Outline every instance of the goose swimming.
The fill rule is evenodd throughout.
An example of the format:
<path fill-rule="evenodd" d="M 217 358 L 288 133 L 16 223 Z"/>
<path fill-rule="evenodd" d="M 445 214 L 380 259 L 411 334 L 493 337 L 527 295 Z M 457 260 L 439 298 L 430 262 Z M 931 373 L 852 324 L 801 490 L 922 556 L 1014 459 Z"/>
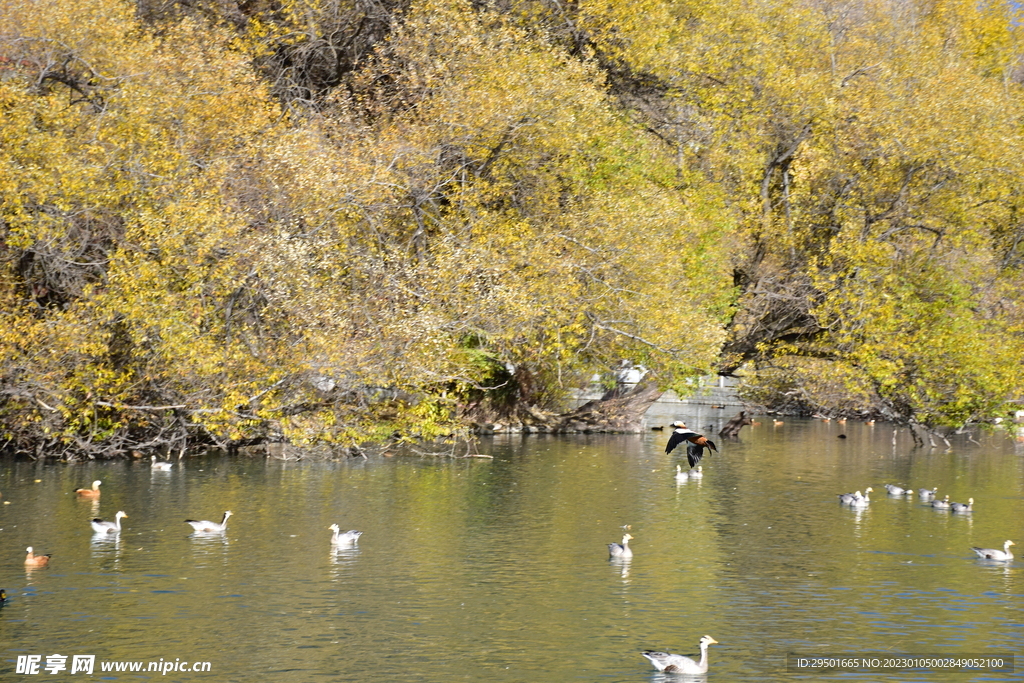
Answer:
<path fill-rule="evenodd" d="M 655 666 L 659 672 L 686 674 L 702 674 L 708 672 L 708 645 L 718 643 L 711 636 L 705 635 L 700 640 L 700 660 L 696 661 L 690 657 L 658 651 L 644 651 L 640 653 Z"/>
<path fill-rule="evenodd" d="M 623 537 L 621 544 L 617 543 L 609 543 L 608 546 L 610 557 L 615 558 L 630 558 L 634 555 L 628 545 L 628 541 L 634 538 L 627 532 Z"/>
<path fill-rule="evenodd" d="M 864 508 L 868 506 L 870 502 L 870 498 L 866 495 L 860 495 L 858 491 L 857 494 L 853 500 L 848 503 L 849 506 L 853 508 Z M 870 487 L 865 491 L 869 492 L 871 491 Z"/>
<path fill-rule="evenodd" d="M 955 502 L 950 503 L 950 508 L 952 512 L 960 513 L 967 512 L 972 512 L 974 499 L 970 497 L 967 504 Z"/>
<path fill-rule="evenodd" d="M 1005 541 L 1003 550 L 993 549 L 986 549 L 975 547 L 970 548 L 981 558 L 988 559 L 1006 561 L 1012 560 L 1014 556 L 1009 549 L 1009 547 L 1016 544 L 1010 540 Z"/>
<path fill-rule="evenodd" d="M 683 472 L 680 465 L 677 464 L 676 468 L 675 481 L 678 484 L 686 483 L 688 481 L 690 474 L 687 472 Z"/>
<path fill-rule="evenodd" d="M 937 491 L 937 487 L 932 489 L 922 488 L 917 491 L 920 499 L 925 501 L 933 499 L 935 496 Z"/>
<path fill-rule="evenodd" d="M 863 500 L 869 502 L 870 500 L 867 494 L 874 491 L 872 487 L 867 487 L 864 495 L 859 490 L 853 493 L 838 494 L 841 504 L 850 505 L 859 500 Z"/>
<path fill-rule="evenodd" d="M 363 532 L 354 530 L 351 530 L 344 533 L 340 533 L 340 527 L 336 524 L 332 524 L 329 529 L 333 531 L 333 535 L 331 541 L 332 545 L 352 545 L 356 543 Z"/>
<path fill-rule="evenodd" d="M 157 457 L 154 454 L 151 458 L 152 463 L 150 468 L 157 471 L 170 471 L 173 467 L 173 463 L 168 461 L 158 461 Z"/>
<path fill-rule="evenodd" d="M 115 522 L 104 521 L 99 518 L 92 519 L 90 523 L 92 528 L 96 534 L 115 534 L 121 532 L 121 518 L 128 517 L 126 513 L 122 511 L 118 511 L 115 516 Z"/>
<path fill-rule="evenodd" d="M 190 524 L 197 532 L 222 532 L 226 530 L 227 521 L 233 513 L 230 511 L 226 511 L 223 516 L 222 522 L 218 523 L 205 520 L 201 521 L 191 520 L 185 520 L 185 522 Z"/>
<path fill-rule="evenodd" d="M 946 495 L 943 500 L 933 500 L 931 504 L 933 508 L 938 509 L 949 509 L 950 507 L 949 495 Z"/>
<path fill-rule="evenodd" d="M 666 454 L 670 453 L 678 445 L 683 442 L 687 442 L 687 461 L 692 469 L 702 458 L 705 447 L 713 451 L 717 451 L 715 444 L 703 436 L 687 428 L 683 422 L 678 421 L 671 424 L 674 429 L 666 446 Z"/>
<path fill-rule="evenodd" d="M 689 472 L 689 477 L 692 478 L 699 479 L 703 477 L 702 466 L 698 465 L 697 467 Z"/>
<path fill-rule="evenodd" d="M 887 490 L 890 495 L 897 496 L 901 496 L 905 494 L 910 494 L 913 492 L 909 489 L 905 489 L 897 485 L 888 484 L 884 484 L 884 486 Z"/>

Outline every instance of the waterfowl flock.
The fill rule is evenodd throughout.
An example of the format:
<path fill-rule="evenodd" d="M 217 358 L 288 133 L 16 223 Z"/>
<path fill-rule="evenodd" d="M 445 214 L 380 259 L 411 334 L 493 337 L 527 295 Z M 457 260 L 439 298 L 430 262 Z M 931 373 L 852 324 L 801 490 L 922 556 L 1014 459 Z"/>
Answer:
<path fill-rule="evenodd" d="M 111 522 L 98 517 L 90 519 L 90 525 L 95 537 L 115 537 L 122 532 L 121 520 L 129 517 L 125 511 L 118 511 Z M 191 525 L 195 533 L 224 533 L 227 528 L 228 519 L 234 514 L 230 511 L 225 511 L 220 522 L 188 519 L 184 521 Z M 342 533 L 338 524 L 332 524 L 329 528 L 334 532 L 331 541 L 332 548 L 352 547 L 357 543 L 362 531 L 352 530 Z M 53 554 L 35 555 L 33 546 L 26 548 L 27 555 L 24 561 L 25 568 L 47 567 Z M 99 499 L 102 480 L 94 480 L 90 488 L 79 488 L 72 492 L 83 498 Z M 152 470 L 169 471 L 174 463 L 158 462 L 154 455 L 151 461 Z M 0 607 L 6 600 L 6 593 L 0 590 Z"/>
<path fill-rule="evenodd" d="M 708 454 L 719 451 L 715 444 L 704 436 L 689 429 L 681 422 L 674 422 L 664 453 L 669 454 L 682 443 L 686 442 L 686 457 L 690 468 L 687 472 L 680 464 L 676 465 L 674 477 L 677 484 L 704 477 L 700 463 L 707 448 Z M 709 668 L 708 647 L 719 642 L 705 634 L 699 641 L 699 655 L 689 656 L 648 649 L 640 653 L 660 672 L 687 675 L 707 674 Z M 938 510 L 948 510 L 954 513 L 969 513 L 973 511 L 974 498 L 970 497 L 966 503 L 951 502 L 949 494 L 940 499 L 936 498 L 937 488 L 916 490 L 887 482 L 883 486 L 890 497 L 911 497 L 916 493 L 921 501 Z M 363 532 L 355 530 L 343 531 L 337 523 L 327 527 L 332 533 L 329 545 L 335 550 L 355 547 Z M 121 520 L 129 516 L 123 511 L 118 511 L 111 522 L 95 517 L 89 522 L 93 532 L 101 536 L 118 535 L 122 530 Z M 1003 562 L 1013 561 L 1014 556 L 1010 549 L 1014 542 L 1006 539 L 1001 549 L 970 547 L 978 558 Z M 837 495 L 841 504 L 854 509 L 864 509 L 870 505 L 873 488 L 868 486 L 862 490 Z M 226 533 L 229 518 L 234 514 L 229 510 L 224 512 L 221 522 L 186 519 L 196 533 Z M 621 543 L 608 543 L 609 558 L 628 560 L 634 556 L 628 542 L 634 538 L 628 531 L 622 537 Z M 45 567 L 50 563 L 51 554 L 38 555 L 29 545 L 24 563 L 26 568 Z M 89 488 L 74 489 L 74 493 L 81 498 L 99 499 L 101 480 L 95 480 Z M 174 463 L 160 461 L 154 455 L 151 459 L 151 468 L 155 471 L 170 471 Z M 6 603 L 7 593 L 0 589 L 0 608 Z M 97 510 L 98 502 L 94 502 L 93 509 Z"/>

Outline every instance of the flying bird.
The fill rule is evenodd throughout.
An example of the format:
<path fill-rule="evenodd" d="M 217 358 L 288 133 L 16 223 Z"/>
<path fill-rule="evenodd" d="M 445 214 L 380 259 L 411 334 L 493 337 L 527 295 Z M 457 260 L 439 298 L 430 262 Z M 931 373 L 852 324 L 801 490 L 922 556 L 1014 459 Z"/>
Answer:
<path fill-rule="evenodd" d="M 678 421 L 671 424 L 674 429 L 666 446 L 666 454 L 670 453 L 676 446 L 685 441 L 687 442 L 687 459 L 692 469 L 702 458 L 705 448 L 718 452 L 714 443 L 703 436 L 687 428 L 683 422 Z"/>

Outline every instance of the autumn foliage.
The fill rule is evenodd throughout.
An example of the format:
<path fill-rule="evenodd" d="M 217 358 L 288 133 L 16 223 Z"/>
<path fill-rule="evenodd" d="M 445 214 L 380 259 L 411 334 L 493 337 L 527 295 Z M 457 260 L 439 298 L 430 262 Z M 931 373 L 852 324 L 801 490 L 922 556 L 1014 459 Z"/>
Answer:
<path fill-rule="evenodd" d="M 706 371 L 744 372 L 758 398 L 841 412 L 869 410 L 904 423 L 957 427 L 1002 413 L 1021 393 L 1022 160 L 1019 20 L 1011 6 L 956 2 L 669 3 L 415 2 L 139 3 L 110 0 L 0 0 L 0 432 L 6 451 L 77 457 L 274 438 L 344 445 L 451 433 L 479 414 L 513 417 L 560 405 L 568 390 L 624 358 L 646 365 L 666 388 Z"/>

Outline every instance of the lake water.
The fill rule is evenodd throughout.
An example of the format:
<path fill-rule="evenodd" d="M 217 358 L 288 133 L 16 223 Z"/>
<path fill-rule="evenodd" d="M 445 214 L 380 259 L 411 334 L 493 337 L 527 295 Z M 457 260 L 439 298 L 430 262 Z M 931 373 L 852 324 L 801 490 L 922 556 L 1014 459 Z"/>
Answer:
<path fill-rule="evenodd" d="M 215 457 L 189 459 L 168 473 L 150 471 L 149 463 L 0 464 L 0 571 L 10 601 L 0 610 L 0 680 L 84 680 L 70 671 L 71 655 L 96 655 L 94 679 L 190 681 L 347 681 L 640 682 L 678 679 L 657 674 L 639 652 L 648 648 L 695 655 L 700 636 L 712 635 L 710 681 L 1003 681 L 1024 679 L 1024 564 L 977 560 L 969 546 L 1000 547 L 1009 538 L 1024 552 L 1024 445 L 1003 433 L 983 436 L 976 445 L 959 436 L 951 449 L 916 449 L 902 430 L 894 447 L 891 426 L 789 419 L 776 427 L 769 416 L 734 440 L 719 440 L 720 452 L 704 460 L 704 478 L 676 487 L 673 476 L 679 453 L 663 454 L 668 431 L 640 435 L 498 436 L 475 447 L 494 460 L 401 457 L 331 462 Z M 794 673 L 785 671 L 787 655 L 1017 655 L 1016 673 Z M 912 498 L 890 499 L 881 485 L 886 482 L 937 489 L 957 501 L 976 500 L 972 514 L 938 512 Z M 708 434 L 725 420 L 724 412 L 658 404 L 649 415 L 652 425 L 679 419 Z M 155 662 L 210 662 L 208 673 L 99 672 L 100 662 Z M 18 655 L 66 655 L 68 670 L 34 676 L 14 673 Z M 94 541 L 88 520 L 96 515 L 110 520 L 119 509 L 129 514 L 119 539 Z M 183 519 L 219 519 L 224 510 L 234 511 L 225 534 L 194 535 Z M 328 525 L 365 532 L 355 549 L 331 551 Z M 620 539 L 628 524 L 635 556 L 628 564 L 609 561 L 606 544 Z M 835 494 L 874 487 L 869 509 L 856 511 L 840 506 Z M 50 567 L 25 572 L 23 549 L 54 554 Z M 95 479 L 104 480 L 98 505 L 69 493 Z"/>

